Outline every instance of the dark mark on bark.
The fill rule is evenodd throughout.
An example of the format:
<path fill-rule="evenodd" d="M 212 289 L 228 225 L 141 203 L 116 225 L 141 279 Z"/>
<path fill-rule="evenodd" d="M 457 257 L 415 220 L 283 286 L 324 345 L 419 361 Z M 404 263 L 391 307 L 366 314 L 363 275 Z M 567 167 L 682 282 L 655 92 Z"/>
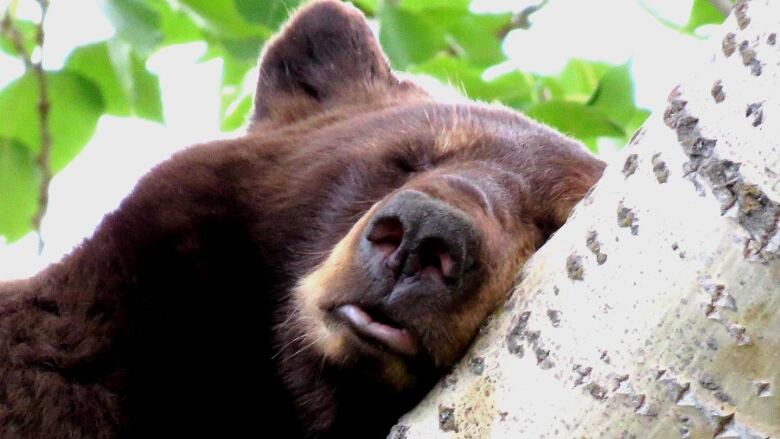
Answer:
<path fill-rule="evenodd" d="M 592 368 L 584 366 L 577 364 L 575 364 L 572 369 L 576 373 L 576 378 L 574 382 L 574 388 L 590 380 L 590 376 L 592 372 Z"/>
<path fill-rule="evenodd" d="M 469 362 L 469 370 L 476 375 L 482 375 L 485 366 L 483 357 L 473 357 Z"/>
<path fill-rule="evenodd" d="M 607 389 L 600 385 L 594 382 L 591 382 L 585 386 L 585 390 L 594 398 L 598 400 L 605 400 L 607 396 Z"/>
<path fill-rule="evenodd" d="M 690 383 L 680 383 L 677 378 L 672 375 L 666 370 L 662 375 L 658 376 L 657 380 L 666 391 L 666 393 L 673 402 L 678 403 L 689 390 L 690 388 Z"/>
<path fill-rule="evenodd" d="M 443 406 L 439 406 L 439 426 L 442 431 L 449 432 L 459 432 L 458 427 L 455 416 L 454 409 L 455 408 Z"/>
<path fill-rule="evenodd" d="M 537 345 L 539 339 L 541 335 L 541 332 L 539 331 L 526 330 L 524 334 L 528 342 L 536 349 Z"/>
<path fill-rule="evenodd" d="M 548 360 L 547 362 L 550 352 L 551 351 L 540 346 L 535 349 L 536 360 L 537 358 L 537 364 L 543 369 L 549 369 L 552 367 L 552 363 Z"/>
<path fill-rule="evenodd" d="M 753 344 L 751 337 L 745 332 L 747 332 L 745 327 L 736 323 L 728 324 L 726 328 L 729 333 L 734 339 L 738 346 L 749 346 Z"/>
<path fill-rule="evenodd" d="M 584 269 L 582 261 L 582 257 L 574 254 L 567 256 L 566 265 L 566 270 L 569 278 L 573 280 L 584 280 Z"/>
<path fill-rule="evenodd" d="M 664 114 L 664 122 L 671 128 L 676 130 L 678 139 L 690 160 L 684 167 L 690 180 L 698 190 L 702 190 L 698 178 L 709 184 L 715 197 L 720 201 L 722 213 L 738 204 L 737 221 L 752 237 L 746 246 L 746 257 L 759 255 L 763 258 L 780 256 L 780 236 L 777 225 L 780 214 L 780 204 L 772 200 L 756 185 L 745 183 L 740 172 L 740 163 L 719 159 L 714 152 L 716 141 L 702 137 L 698 127 L 698 119 L 689 114 L 686 107 L 687 102 L 679 98 L 679 94 L 671 100 Z M 751 111 L 751 115 L 755 114 L 756 110 L 755 106 Z"/>
<path fill-rule="evenodd" d="M 743 226 L 750 234 L 753 241 L 758 244 L 758 251 L 764 250 L 768 243 L 776 241 L 771 238 L 777 234 L 777 226 L 780 215 L 780 205 L 767 197 L 766 195 L 757 185 L 742 183 L 737 189 L 737 200 L 739 207 L 737 217 L 739 224 Z M 774 243 L 772 248 L 765 249 L 774 254 L 778 253 L 777 243 Z"/>
<path fill-rule="evenodd" d="M 507 335 L 507 347 L 510 353 L 516 355 L 521 358 L 524 356 L 524 352 L 523 341 L 525 337 L 525 331 L 531 314 L 529 310 L 522 313 L 517 317 L 517 321 Z"/>
<path fill-rule="evenodd" d="M 636 170 L 638 165 L 638 158 L 637 154 L 630 154 L 625 161 L 624 166 L 622 172 L 626 178 L 633 174 Z"/>
<path fill-rule="evenodd" d="M 552 326 L 556 328 L 560 326 L 561 316 L 561 311 L 550 309 L 547 310 L 547 315 L 551 322 Z"/>
<path fill-rule="evenodd" d="M 723 52 L 726 57 L 730 57 L 736 49 L 736 35 L 733 33 L 728 33 L 724 38 L 722 42 L 722 46 Z"/>
<path fill-rule="evenodd" d="M 650 402 L 647 398 L 642 395 L 641 402 L 639 406 L 634 410 L 637 415 L 648 417 L 656 417 L 658 414 L 658 410 L 656 406 Z"/>
<path fill-rule="evenodd" d="M 739 49 L 742 59 L 743 65 L 750 67 L 751 73 L 755 76 L 760 76 L 762 72 L 761 62 L 756 58 L 756 54 L 755 50 L 751 48 L 749 43 L 746 39 L 740 43 Z"/>
<path fill-rule="evenodd" d="M 711 94 L 713 97 L 716 103 L 720 103 L 724 101 L 725 97 L 723 90 L 722 81 L 718 79 L 713 85 L 711 90 Z"/>
<path fill-rule="evenodd" d="M 753 103 L 748 105 L 746 109 L 746 117 L 753 117 L 752 126 L 757 127 L 763 122 L 763 102 Z"/>
<path fill-rule="evenodd" d="M 776 43 L 776 37 L 777 37 L 776 33 L 771 33 L 767 38 L 767 44 L 770 45 L 775 45 Z"/>
<path fill-rule="evenodd" d="M 708 416 L 710 421 L 714 427 L 714 438 L 723 437 L 722 434 L 728 430 L 732 429 L 734 425 L 734 413 L 726 414 L 712 413 Z"/>
<path fill-rule="evenodd" d="M 387 438 L 388 439 L 406 439 L 409 428 L 407 425 L 398 424 L 393 426 Z"/>
<path fill-rule="evenodd" d="M 601 245 L 598 241 L 598 237 L 597 232 L 593 231 L 589 231 L 586 237 L 586 245 L 591 252 L 595 255 L 598 265 L 602 265 L 607 259 L 607 255 L 601 252 Z"/>
<path fill-rule="evenodd" d="M 715 197 L 721 204 L 721 214 L 723 214 L 731 208 L 736 201 L 735 189 L 741 178 L 739 171 L 741 164 L 726 160 L 710 160 L 701 166 L 700 173 L 709 182 L 712 187 L 712 192 Z"/>
<path fill-rule="evenodd" d="M 716 140 L 707 138 L 701 135 L 698 125 L 698 119 L 690 115 L 686 108 L 688 102 L 680 99 L 673 99 L 665 111 L 664 116 L 664 121 L 668 127 L 675 129 L 678 140 L 682 146 L 684 151 L 691 159 L 684 167 L 686 174 L 697 171 L 702 163 L 710 157 L 716 145 Z"/>
<path fill-rule="evenodd" d="M 641 127 L 635 131 L 632 136 L 629 142 L 630 145 L 637 144 L 641 139 L 644 135 L 645 131 L 644 127 Z"/>
<path fill-rule="evenodd" d="M 596 231 L 589 231 L 586 236 L 586 245 L 592 253 L 597 254 L 600 250 L 600 244 L 598 241 L 598 235 Z"/>
<path fill-rule="evenodd" d="M 657 153 L 652 156 L 653 171 L 659 184 L 667 183 L 669 175 L 669 171 L 664 161 L 660 159 L 660 153 Z"/>
<path fill-rule="evenodd" d="M 739 0 L 734 8 L 734 13 L 737 19 L 737 23 L 740 30 L 744 30 L 750 23 L 750 18 L 747 14 L 748 6 L 748 0 Z"/>
<path fill-rule="evenodd" d="M 763 381 L 756 381 L 752 383 L 757 397 L 762 398 L 767 398 L 773 396 L 772 388 L 771 387 L 771 383 Z"/>
<path fill-rule="evenodd" d="M 638 235 L 638 226 L 636 223 L 638 219 L 635 214 L 632 210 L 628 208 L 623 206 L 621 201 L 618 207 L 617 214 L 617 222 L 620 227 L 627 227 L 631 229 L 632 235 Z"/>

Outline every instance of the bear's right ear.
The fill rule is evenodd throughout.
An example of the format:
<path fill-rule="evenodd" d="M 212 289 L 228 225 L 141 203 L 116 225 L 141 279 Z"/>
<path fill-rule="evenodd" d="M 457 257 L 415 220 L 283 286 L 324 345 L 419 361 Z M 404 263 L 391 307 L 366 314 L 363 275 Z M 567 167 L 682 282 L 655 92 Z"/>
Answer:
<path fill-rule="evenodd" d="M 253 122 L 268 120 L 287 122 L 305 117 L 331 107 L 353 102 L 372 99 L 372 95 L 398 85 L 399 81 L 391 73 L 387 60 L 361 12 L 355 8 L 335 0 L 317 0 L 299 10 L 275 39 L 267 45 L 261 60 L 259 78 L 255 99 Z"/>

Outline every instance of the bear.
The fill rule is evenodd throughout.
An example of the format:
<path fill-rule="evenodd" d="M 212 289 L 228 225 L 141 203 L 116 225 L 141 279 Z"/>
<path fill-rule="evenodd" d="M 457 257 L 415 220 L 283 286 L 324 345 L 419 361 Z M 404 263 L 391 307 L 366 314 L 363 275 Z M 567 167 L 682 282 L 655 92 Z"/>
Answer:
<path fill-rule="evenodd" d="M 253 116 L 243 136 L 191 146 L 154 167 L 88 238 L 64 258 L 29 279 L 0 283 L 0 438 L 240 437 L 383 438 L 397 418 L 416 404 L 465 351 L 488 315 L 504 301 L 522 264 L 557 229 L 600 176 L 605 165 L 576 142 L 503 106 L 473 102 L 441 103 L 393 72 L 362 14 L 356 8 L 334 0 L 316 0 L 300 8 L 262 52 Z"/>

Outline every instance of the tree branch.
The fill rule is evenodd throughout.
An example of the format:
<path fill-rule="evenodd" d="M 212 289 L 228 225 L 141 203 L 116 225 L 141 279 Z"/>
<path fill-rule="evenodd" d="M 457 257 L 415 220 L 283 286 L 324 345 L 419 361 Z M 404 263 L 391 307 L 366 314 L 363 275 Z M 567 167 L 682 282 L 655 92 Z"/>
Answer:
<path fill-rule="evenodd" d="M 678 71 L 678 86 L 668 95 L 667 104 L 652 115 L 566 224 L 535 254 L 522 272 L 521 281 L 509 302 L 491 318 L 461 362 L 414 411 L 402 418 L 389 437 L 411 439 L 466 437 L 628 437 L 755 438 L 780 437 L 777 392 L 780 376 L 775 354 L 780 350 L 780 286 L 776 280 L 780 261 L 780 192 L 778 186 L 777 121 L 765 115 L 780 112 L 780 57 L 775 36 L 780 32 L 780 2 L 764 0 L 741 1 L 740 17 L 727 18 L 716 44 L 697 57 L 703 64 Z M 750 57 L 764 69 L 760 73 L 734 49 L 734 41 L 750 42 Z"/>

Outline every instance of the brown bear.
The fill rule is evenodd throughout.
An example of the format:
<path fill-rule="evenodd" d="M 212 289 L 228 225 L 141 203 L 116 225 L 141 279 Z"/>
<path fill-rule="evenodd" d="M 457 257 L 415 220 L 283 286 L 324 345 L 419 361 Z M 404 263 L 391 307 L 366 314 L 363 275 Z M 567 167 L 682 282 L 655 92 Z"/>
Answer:
<path fill-rule="evenodd" d="M 113 213 L 108 214 L 93 235 L 68 256 L 29 280 L 0 284 L 0 438 L 233 437 L 384 437 L 394 421 L 420 398 L 466 349 L 483 320 L 505 297 L 520 266 L 566 219 L 571 209 L 600 176 L 604 165 L 569 139 L 501 106 L 438 103 L 416 86 L 394 76 L 360 12 L 333 0 L 318 0 L 301 9 L 263 53 L 252 124 L 244 137 L 193 146 L 154 168 Z"/>

